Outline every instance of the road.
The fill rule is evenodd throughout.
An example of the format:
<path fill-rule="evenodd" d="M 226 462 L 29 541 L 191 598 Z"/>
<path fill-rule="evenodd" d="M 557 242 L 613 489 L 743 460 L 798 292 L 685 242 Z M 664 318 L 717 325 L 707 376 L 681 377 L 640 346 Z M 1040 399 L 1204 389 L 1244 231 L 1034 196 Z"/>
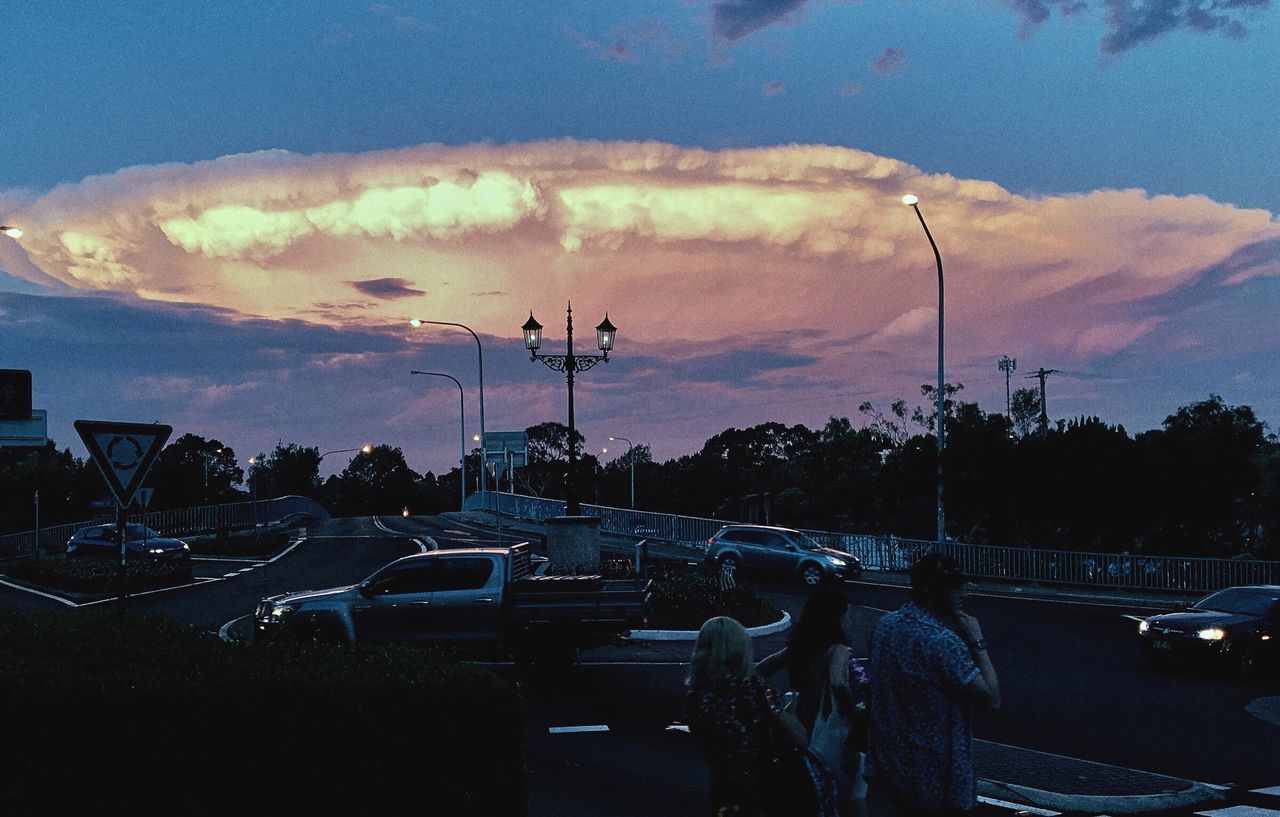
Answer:
<path fill-rule="evenodd" d="M 1038 601 L 1025 598 L 970 595 L 965 608 L 980 619 L 1002 682 L 1004 709 L 978 715 L 975 735 L 987 740 L 1207 782 L 1251 789 L 1280 785 L 1280 727 L 1245 711 L 1252 702 L 1280 695 L 1276 678 L 1244 682 L 1205 672 L 1154 672 L 1142 666 L 1136 657 L 1132 616 L 1150 611 L 1093 604 Z M 595 650 L 585 655 L 583 664 L 561 674 L 521 679 L 533 815 L 703 815 L 707 767 L 687 734 L 667 729 L 679 716 L 689 643 L 676 642 Z M 131 598 L 130 609 L 161 612 L 179 622 L 214 631 L 238 619 L 240 631 L 248 631 L 244 618 L 263 594 L 352 584 L 392 559 L 427 548 L 492 544 L 495 537 L 436 518 L 335 519 L 309 526 L 304 540 L 277 560 L 198 561 L 199 585 Z M 858 640 L 865 640 L 876 618 L 906 600 L 904 589 L 868 583 L 851 583 Z M 743 580 L 796 616 L 803 604 L 803 587 L 744 576 Z M 71 609 L 56 601 L 0 586 L 0 610 Z M 759 657 L 786 643 L 784 634 L 756 639 Z M 499 664 L 494 670 L 514 678 L 514 669 Z M 566 727 L 594 727 L 596 731 L 560 731 Z"/>

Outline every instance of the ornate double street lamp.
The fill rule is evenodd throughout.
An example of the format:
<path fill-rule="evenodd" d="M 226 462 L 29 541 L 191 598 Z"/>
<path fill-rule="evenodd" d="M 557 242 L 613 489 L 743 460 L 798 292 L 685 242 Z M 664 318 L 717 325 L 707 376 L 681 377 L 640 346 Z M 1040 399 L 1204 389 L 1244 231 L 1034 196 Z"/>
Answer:
<path fill-rule="evenodd" d="M 409 374 L 443 377 L 453 381 L 459 390 L 460 412 L 461 477 L 460 482 L 460 510 L 465 510 L 466 484 L 466 461 L 465 422 L 464 392 L 460 382 L 454 376 L 444 373 L 413 370 Z"/>
<path fill-rule="evenodd" d="M 528 321 L 522 326 L 525 346 L 531 353 L 531 361 L 540 361 L 551 370 L 566 373 L 568 393 L 568 467 L 566 475 L 566 516 L 581 516 L 581 509 L 577 495 L 575 475 L 577 456 L 576 450 L 573 388 L 576 373 L 587 371 L 600 362 L 607 362 L 609 353 L 613 349 L 617 329 L 609 321 L 607 313 L 604 319 L 596 328 L 598 348 L 602 351 L 602 355 L 575 355 L 573 348 L 572 311 L 570 302 L 567 311 L 566 334 L 566 354 L 560 355 L 539 354 L 542 326 L 536 321 L 531 311 Z"/>
<path fill-rule="evenodd" d="M 902 197 L 903 204 L 913 208 L 923 228 L 935 255 L 938 281 L 938 343 L 937 402 L 937 461 L 936 484 L 937 542 L 939 546 L 945 544 L 945 524 L 943 490 L 943 457 L 945 417 L 944 410 L 944 333 L 943 265 L 939 251 L 918 205 L 919 198 L 911 193 Z"/>

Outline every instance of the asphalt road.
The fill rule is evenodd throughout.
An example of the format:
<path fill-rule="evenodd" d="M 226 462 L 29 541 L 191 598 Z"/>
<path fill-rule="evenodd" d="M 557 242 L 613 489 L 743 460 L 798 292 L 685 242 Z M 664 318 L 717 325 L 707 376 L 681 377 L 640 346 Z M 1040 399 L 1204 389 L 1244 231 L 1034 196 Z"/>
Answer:
<path fill-rule="evenodd" d="M 987 740 L 1213 783 L 1253 788 L 1280 784 L 1280 727 L 1249 714 L 1244 707 L 1259 698 L 1280 695 L 1280 678 L 1244 682 L 1207 672 L 1155 672 L 1143 666 L 1135 653 L 1134 622 L 1124 616 L 1151 611 L 1099 605 L 971 595 L 965 608 L 980 619 L 1001 679 L 1004 709 L 977 717 L 976 735 Z M 667 729 L 679 716 L 689 643 L 676 642 L 595 650 L 584 655 L 582 665 L 560 674 L 522 678 L 532 815 L 703 815 L 707 767 L 688 735 Z M 356 582 L 392 559 L 427 548 L 492 544 L 496 536 L 461 527 L 440 518 L 335 519 L 310 526 L 302 543 L 274 561 L 198 562 L 197 574 L 209 580 L 191 587 L 131 598 L 130 609 L 161 612 L 179 622 L 213 630 L 249 614 L 260 597 L 284 591 L 338 586 Z M 867 583 L 851 584 L 859 639 L 865 639 L 877 616 L 900 605 L 907 597 L 903 589 Z M 795 616 L 803 603 L 804 587 L 746 576 L 741 581 L 760 590 Z M 0 610 L 71 609 L 59 602 L 0 586 Z M 785 643 L 785 634 L 756 639 L 758 658 Z M 552 732 L 553 728 L 586 726 L 608 731 Z M 496 671 L 511 675 L 512 668 L 497 665 Z"/>

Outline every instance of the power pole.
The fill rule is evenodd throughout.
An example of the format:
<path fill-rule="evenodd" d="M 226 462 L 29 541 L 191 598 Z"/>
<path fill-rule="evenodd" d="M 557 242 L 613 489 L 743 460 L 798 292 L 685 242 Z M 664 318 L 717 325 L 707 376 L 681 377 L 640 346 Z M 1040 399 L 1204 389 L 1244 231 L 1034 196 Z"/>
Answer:
<path fill-rule="evenodd" d="M 1047 435 L 1048 423 L 1045 382 L 1046 377 L 1051 374 L 1059 373 L 1059 370 L 1049 370 L 1041 368 L 1028 376 L 1028 379 L 1038 378 L 1040 385 L 1040 394 L 1041 410 L 1040 423 L 1042 435 Z"/>
<path fill-rule="evenodd" d="M 1016 368 L 1016 359 L 1009 358 L 1007 355 L 1002 357 L 998 363 L 998 369 L 1005 373 L 1006 379 L 1006 415 L 1009 426 L 1009 437 L 1014 436 L 1012 431 L 1011 406 L 1010 379 L 1011 374 Z"/>

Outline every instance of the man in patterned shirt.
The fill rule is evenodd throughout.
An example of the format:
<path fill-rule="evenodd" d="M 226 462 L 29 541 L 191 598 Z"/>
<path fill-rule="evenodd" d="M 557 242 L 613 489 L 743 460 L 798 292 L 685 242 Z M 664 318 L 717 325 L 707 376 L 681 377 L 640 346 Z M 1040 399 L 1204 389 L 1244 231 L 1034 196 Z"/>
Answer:
<path fill-rule="evenodd" d="M 911 569 L 912 600 L 880 619 L 873 632 L 869 662 L 871 682 L 871 722 L 867 777 L 892 798 L 898 817 L 955 817 L 968 813 L 975 806 L 975 780 L 972 757 L 971 706 L 976 703 L 998 709 L 1000 702 L 999 683 L 977 620 L 960 609 L 966 579 L 954 557 L 934 553 L 924 556 Z"/>

